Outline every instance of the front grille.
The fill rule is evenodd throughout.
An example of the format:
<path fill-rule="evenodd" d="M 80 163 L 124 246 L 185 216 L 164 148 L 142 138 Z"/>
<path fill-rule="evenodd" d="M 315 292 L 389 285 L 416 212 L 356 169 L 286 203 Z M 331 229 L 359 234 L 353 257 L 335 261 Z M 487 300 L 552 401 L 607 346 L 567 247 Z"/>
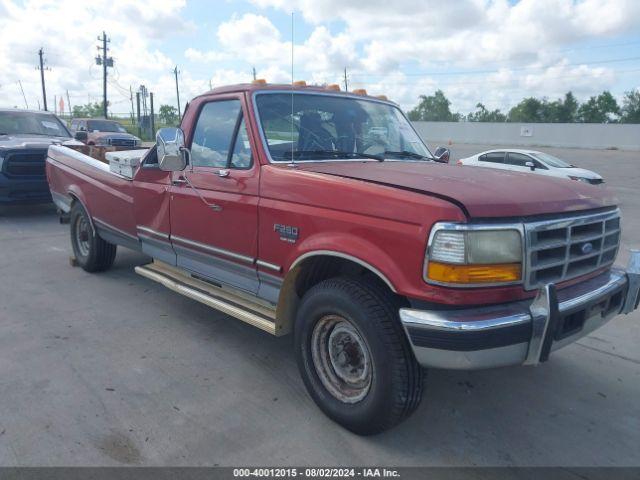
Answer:
<path fill-rule="evenodd" d="M 616 257 L 620 241 L 620 214 L 618 210 L 603 213 L 574 216 L 552 220 L 528 223 L 524 224 L 527 249 L 525 265 L 525 288 L 529 290 L 548 283 L 557 283 L 584 275 L 612 264 Z"/>
<path fill-rule="evenodd" d="M 588 181 L 590 184 L 597 185 L 604 183 L 603 179 L 588 179 Z"/>
<path fill-rule="evenodd" d="M 118 146 L 133 147 L 137 144 L 135 139 L 113 138 L 112 138 L 108 140 L 108 143 L 113 146 Z"/>
<path fill-rule="evenodd" d="M 4 172 L 9 176 L 45 176 L 45 168 L 46 150 L 30 151 L 24 151 L 8 152 L 5 156 L 3 167 Z"/>

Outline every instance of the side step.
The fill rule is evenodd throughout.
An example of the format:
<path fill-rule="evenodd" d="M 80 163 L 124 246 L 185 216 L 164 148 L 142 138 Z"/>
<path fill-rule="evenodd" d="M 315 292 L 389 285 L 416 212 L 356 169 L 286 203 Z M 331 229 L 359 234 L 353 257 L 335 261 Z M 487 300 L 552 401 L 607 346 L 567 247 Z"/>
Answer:
<path fill-rule="evenodd" d="M 279 336 L 288 333 L 276 320 L 275 306 L 261 300 L 248 294 L 220 286 L 195 278 L 187 271 L 156 261 L 149 264 L 135 267 L 136 273 L 151 280 L 155 281 L 174 291 L 243 321 L 274 335 Z"/>

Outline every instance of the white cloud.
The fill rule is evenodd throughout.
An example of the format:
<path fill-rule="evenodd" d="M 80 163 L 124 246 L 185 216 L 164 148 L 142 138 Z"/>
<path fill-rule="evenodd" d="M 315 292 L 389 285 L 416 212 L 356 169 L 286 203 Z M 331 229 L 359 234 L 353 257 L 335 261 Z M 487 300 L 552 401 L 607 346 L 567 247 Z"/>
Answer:
<path fill-rule="evenodd" d="M 211 50 L 205 51 L 200 50 L 189 47 L 184 54 L 187 59 L 194 62 L 210 63 L 228 59 L 230 57 L 226 53 L 218 51 Z"/>
<path fill-rule="evenodd" d="M 40 76 L 34 68 L 38 61 L 37 51 L 42 45 L 49 70 L 45 72 L 49 107 L 52 111 L 54 96 L 66 95 L 68 89 L 73 104 L 100 101 L 102 87 L 100 67 L 95 65 L 97 38 L 105 30 L 111 39 L 109 53 L 114 57 L 115 69 L 109 69 L 109 95 L 113 110 L 129 111 L 128 89 L 130 84 L 136 89 L 140 84 L 154 85 L 156 79 L 173 67 L 174 62 L 157 47 L 158 41 L 172 34 L 189 32 L 194 26 L 183 20 L 180 14 L 185 4 L 184 0 L 161 0 L 154 2 L 153 8 L 132 0 L 94 0 L 82 3 L 69 0 L 28 1 L 20 4 L 5 0 L 2 5 L 4 11 L 0 18 L 0 29 L 3 39 L 0 45 L 0 69 L 3 73 L 0 91 L 0 105 L 23 106 L 18 80 L 22 81 L 30 108 L 37 108 L 37 101 L 41 101 Z M 161 98 L 165 94 L 158 90 L 157 95 Z"/>

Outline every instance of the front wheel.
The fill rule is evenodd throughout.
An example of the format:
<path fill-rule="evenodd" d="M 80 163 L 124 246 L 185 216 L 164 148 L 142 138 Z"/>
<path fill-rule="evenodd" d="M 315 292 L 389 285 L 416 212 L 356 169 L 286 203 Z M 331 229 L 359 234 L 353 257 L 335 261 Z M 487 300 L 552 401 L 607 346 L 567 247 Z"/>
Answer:
<path fill-rule="evenodd" d="M 307 390 L 318 406 L 333 420 L 357 434 L 366 435 L 376 434 L 394 426 L 410 415 L 418 407 L 422 395 L 423 373 L 416 361 L 398 318 L 397 308 L 390 292 L 370 282 L 345 278 L 336 278 L 324 281 L 314 287 L 304 296 L 297 315 L 295 330 L 296 358 Z"/>
<path fill-rule="evenodd" d="M 70 220 L 70 226 L 71 242 L 73 250 L 77 262 L 86 272 L 94 272 L 105 271 L 111 267 L 115 259 L 117 246 L 106 241 L 99 237 L 92 224 L 89 215 L 80 203 L 76 202 L 71 209 Z"/>

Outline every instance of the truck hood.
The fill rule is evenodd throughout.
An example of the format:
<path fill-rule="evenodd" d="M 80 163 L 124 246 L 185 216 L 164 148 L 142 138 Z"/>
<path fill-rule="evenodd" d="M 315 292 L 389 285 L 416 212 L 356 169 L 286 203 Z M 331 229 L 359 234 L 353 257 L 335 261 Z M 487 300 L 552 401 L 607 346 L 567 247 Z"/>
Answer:
<path fill-rule="evenodd" d="M 29 135 L 12 134 L 8 135 L 0 135 L 0 150 L 7 149 L 49 148 L 48 147 L 53 144 L 72 145 L 83 145 L 82 143 L 77 141 L 70 137 L 65 137 L 37 135 Z"/>
<path fill-rule="evenodd" d="M 349 162 L 318 162 L 297 164 L 301 170 L 359 180 L 414 191 L 448 200 L 460 206 L 470 218 L 515 217 L 568 212 L 615 206 L 617 201 L 606 188 L 576 181 L 502 170 L 474 167 L 464 167 L 428 162 L 399 162 L 395 161 L 375 162 Z"/>

